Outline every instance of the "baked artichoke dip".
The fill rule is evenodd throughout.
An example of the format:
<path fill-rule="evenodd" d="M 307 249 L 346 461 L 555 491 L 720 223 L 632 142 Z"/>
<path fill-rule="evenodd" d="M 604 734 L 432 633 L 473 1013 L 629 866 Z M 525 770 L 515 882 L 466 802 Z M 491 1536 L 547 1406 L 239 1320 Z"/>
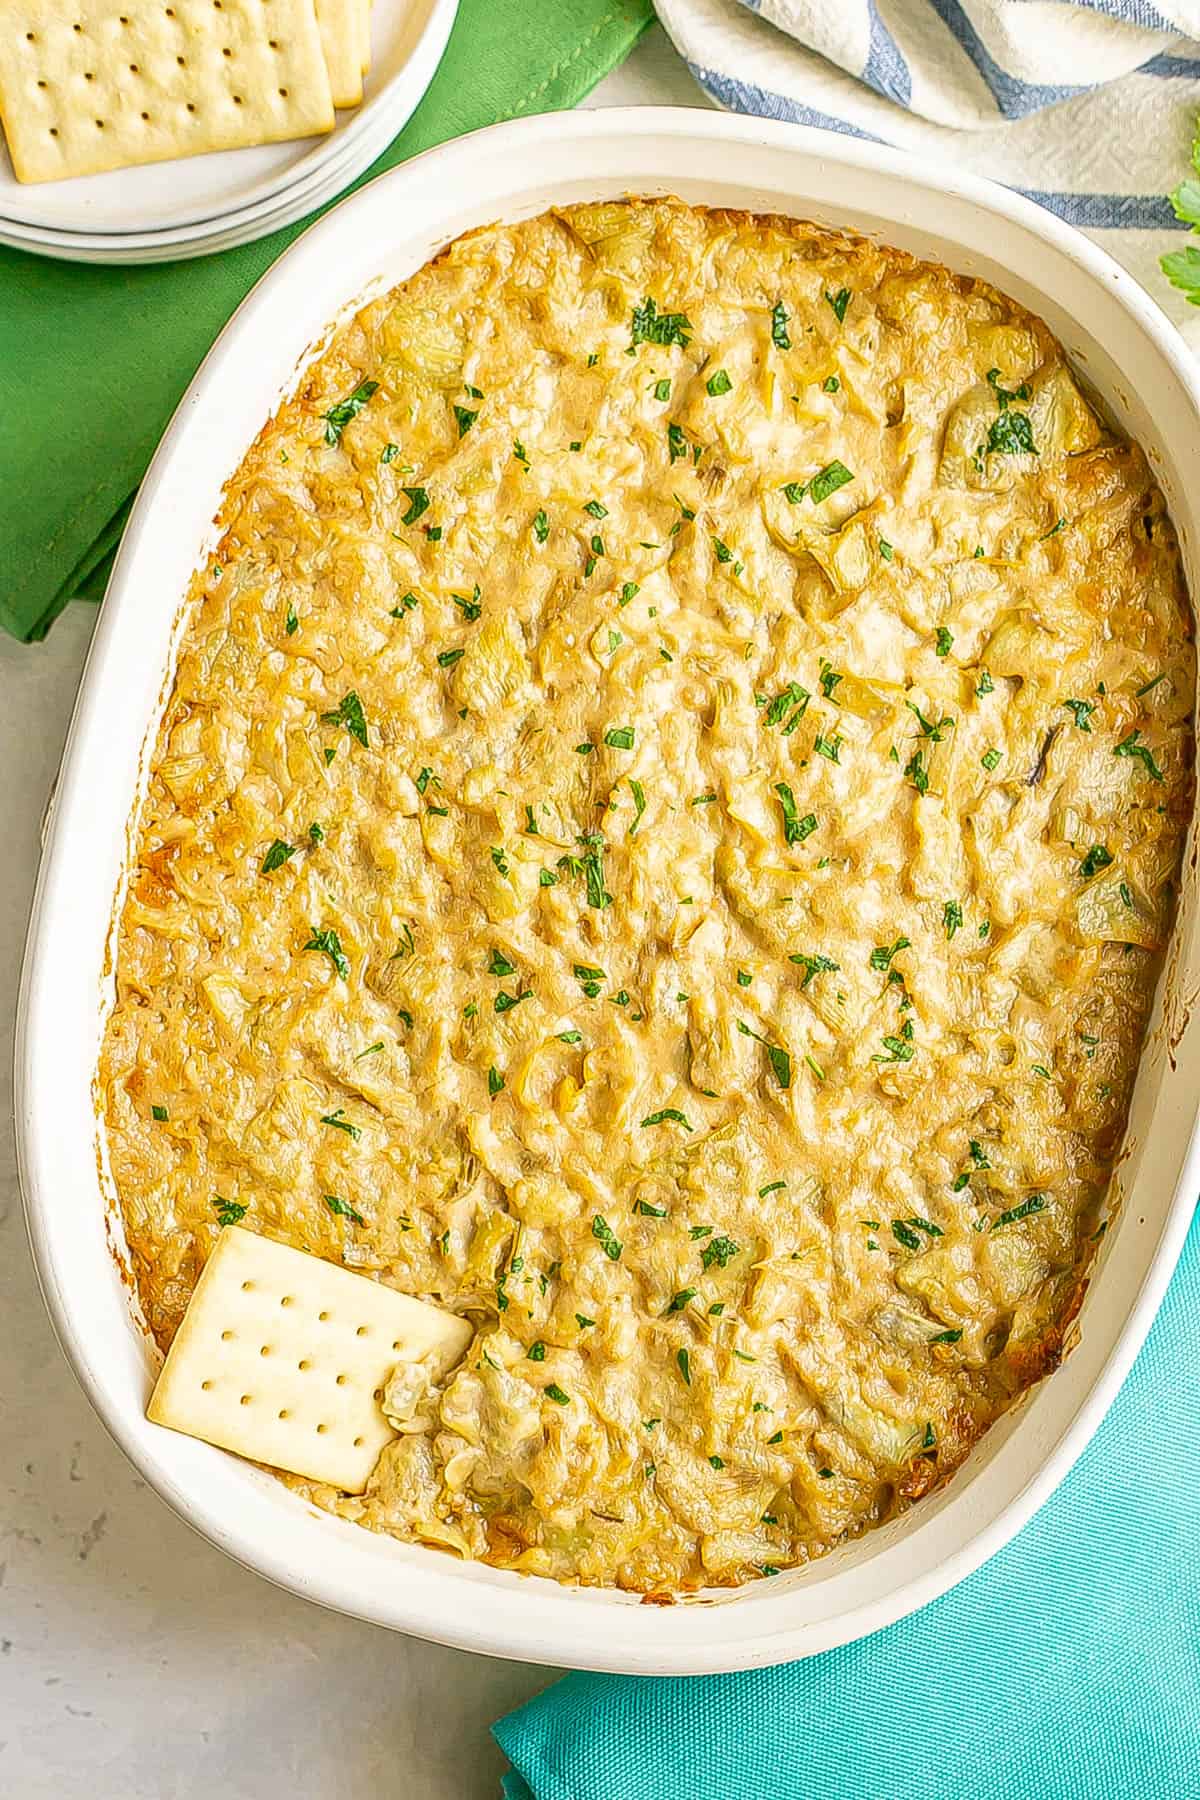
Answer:
<path fill-rule="evenodd" d="M 1190 817 L 1194 652 L 1176 539 L 1143 455 L 1092 410 L 1045 326 L 988 286 L 845 234 L 667 201 L 582 206 L 472 233 L 339 329 L 250 450 L 224 496 L 219 545 L 197 582 L 132 844 L 97 1088 L 142 1309 L 166 1347 L 223 1224 L 234 1221 L 468 1316 L 477 1335 L 441 1389 L 397 1377 L 382 1396 L 397 1431 L 361 1497 L 286 1478 L 321 1507 L 365 1526 L 516 1570 L 658 1595 L 773 1576 L 894 1515 L 945 1480 L 992 1421 L 1061 1357 L 1100 1233 Z"/>

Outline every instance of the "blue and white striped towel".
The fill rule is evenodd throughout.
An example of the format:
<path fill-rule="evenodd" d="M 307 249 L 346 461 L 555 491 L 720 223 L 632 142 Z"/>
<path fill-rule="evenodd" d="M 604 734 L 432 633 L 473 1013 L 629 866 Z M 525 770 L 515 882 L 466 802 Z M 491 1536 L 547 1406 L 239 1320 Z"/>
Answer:
<path fill-rule="evenodd" d="M 1200 0 L 655 0 L 661 21 L 706 93 L 722 107 L 815 125 L 892 144 L 1020 189 L 1095 238 L 1146 286 L 1200 351 L 1200 312 L 1170 287 L 1158 267 L 1159 254 L 1183 242 L 1167 195 L 1189 172 L 1190 147 L 1200 102 Z"/>

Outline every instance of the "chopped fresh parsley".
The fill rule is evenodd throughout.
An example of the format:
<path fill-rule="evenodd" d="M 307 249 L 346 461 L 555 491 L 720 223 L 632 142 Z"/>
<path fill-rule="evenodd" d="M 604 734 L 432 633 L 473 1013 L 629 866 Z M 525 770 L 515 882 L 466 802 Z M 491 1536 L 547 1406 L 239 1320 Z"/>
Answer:
<path fill-rule="evenodd" d="M 853 292 L 847 288 L 843 287 L 835 295 L 826 290 L 823 297 L 830 306 L 839 322 L 843 322 Z"/>
<path fill-rule="evenodd" d="M 815 475 L 808 484 L 809 497 L 814 505 L 821 504 L 837 491 L 855 479 L 853 474 L 839 459 L 834 459 Z"/>
<path fill-rule="evenodd" d="M 641 1122 L 641 1127 L 648 1127 L 655 1126 L 668 1122 L 673 1122 L 682 1125 L 687 1132 L 692 1132 L 693 1128 L 683 1112 L 675 1108 L 666 1108 L 645 1117 Z"/>
<path fill-rule="evenodd" d="M 212 1201 L 218 1222 L 222 1227 L 238 1224 L 244 1217 L 248 1209 L 247 1204 L 215 1195 Z"/>
<path fill-rule="evenodd" d="M 633 726 L 624 726 L 609 729 L 605 732 L 603 740 L 606 746 L 617 749 L 630 750 L 634 748 L 635 738 L 635 731 Z"/>
<path fill-rule="evenodd" d="M 778 349 L 786 350 L 791 348 L 791 342 L 787 327 L 790 319 L 782 299 L 773 306 L 771 333 L 773 343 Z"/>
<path fill-rule="evenodd" d="M 451 599 L 461 610 L 466 620 L 473 622 L 480 617 L 482 609 L 480 603 L 480 585 L 474 584 L 473 594 L 469 597 L 452 592 Z"/>
<path fill-rule="evenodd" d="M 365 1224 L 363 1216 L 348 1202 L 335 1195 L 325 1194 L 323 1198 L 325 1204 L 333 1214 L 349 1219 L 353 1223 L 360 1226 Z"/>
<path fill-rule="evenodd" d="M 344 1133 L 356 1142 L 360 1140 L 362 1135 L 361 1128 L 344 1117 L 344 1108 L 340 1107 L 328 1115 L 322 1115 L 320 1122 Z"/>
<path fill-rule="evenodd" d="M 520 439 L 513 439 L 512 453 L 514 457 L 527 473 L 530 468 L 530 463 L 525 449 Z"/>
<path fill-rule="evenodd" d="M 901 934 L 891 946 L 877 946 L 871 952 L 869 958 L 869 966 L 872 970 L 885 973 L 889 971 L 893 960 L 900 951 L 911 947 L 910 940 Z"/>
<path fill-rule="evenodd" d="M 837 971 L 841 968 L 837 962 L 821 954 L 812 955 L 804 953 L 795 953 L 788 956 L 791 962 L 805 969 L 805 975 L 801 985 L 801 992 L 807 987 L 817 973 Z"/>
<path fill-rule="evenodd" d="M 321 416 L 325 423 L 325 441 L 329 446 L 339 446 L 344 429 L 362 410 L 378 389 L 379 383 L 373 380 L 363 380 L 352 394 Z"/>
<path fill-rule="evenodd" d="M 1072 713 L 1075 726 L 1079 731 L 1090 733 L 1091 729 L 1090 721 L 1097 703 L 1080 700 L 1069 699 L 1062 701 L 1061 705 Z"/>
<path fill-rule="evenodd" d="M 691 1383 L 690 1360 L 689 1353 L 686 1348 L 680 1348 L 676 1354 L 676 1362 L 685 1385 L 690 1387 Z"/>
<path fill-rule="evenodd" d="M 987 454 L 1020 455 L 1038 455 L 1034 442 L 1030 415 L 1021 411 L 1005 410 L 991 423 L 986 446 Z"/>
<path fill-rule="evenodd" d="M 551 1383 L 544 1390 L 547 1397 L 557 1404 L 564 1406 L 570 1404 L 570 1396 L 556 1383 Z"/>
<path fill-rule="evenodd" d="M 169 1113 L 167 1108 L 159 1104 L 153 1104 L 151 1108 L 152 1118 L 158 1122 L 167 1122 L 169 1119 Z"/>
<path fill-rule="evenodd" d="M 505 1079 L 493 1064 L 489 1069 L 487 1081 L 489 1095 L 494 1098 L 505 1088 Z"/>
<path fill-rule="evenodd" d="M 608 1258 L 613 1261 L 620 1260 L 623 1245 L 601 1214 L 595 1214 L 592 1221 L 591 1234 L 601 1245 Z"/>
<path fill-rule="evenodd" d="M 952 940 L 956 932 L 962 927 L 963 921 L 962 909 L 960 903 L 955 900 L 949 900 L 944 903 L 943 916 L 943 923 L 947 941 Z"/>
<path fill-rule="evenodd" d="M 453 666 L 465 655 L 462 647 L 438 652 L 436 659 L 441 668 L 448 668 Z"/>
<path fill-rule="evenodd" d="M 975 690 L 976 697 L 984 697 L 994 691 L 994 682 L 988 670 L 985 666 L 980 671 L 979 678 Z"/>
<path fill-rule="evenodd" d="M 1002 754 L 998 748 L 990 747 L 982 756 L 980 760 L 983 767 L 990 772 L 994 771 L 1000 762 Z"/>
<path fill-rule="evenodd" d="M 733 385 L 727 371 L 721 367 L 706 381 L 706 390 L 710 397 L 718 397 L 731 391 Z"/>
<path fill-rule="evenodd" d="M 406 526 L 414 524 L 430 507 L 430 498 L 427 490 L 422 487 L 403 487 L 402 491 L 409 500 L 409 506 L 402 518 L 401 523 Z"/>
<path fill-rule="evenodd" d="M 288 636 L 295 634 L 299 627 L 299 621 L 293 606 L 289 603 L 287 610 L 285 621 L 285 631 Z"/>
<path fill-rule="evenodd" d="M 350 972 L 350 965 L 343 951 L 337 930 L 327 928 L 319 931 L 314 930 L 312 936 L 303 947 L 305 951 L 317 951 L 329 957 L 338 975 L 348 980 Z"/>
<path fill-rule="evenodd" d="M 1142 735 L 1140 729 L 1134 728 L 1113 750 L 1113 756 L 1135 758 L 1140 760 L 1151 779 L 1160 782 L 1164 780 L 1163 772 L 1156 762 L 1149 747 L 1139 741 Z"/>
<path fill-rule="evenodd" d="M 740 1246 L 727 1236 L 713 1237 L 704 1247 L 701 1253 L 702 1266 L 707 1271 L 716 1263 L 723 1271 L 731 1259 L 739 1254 Z"/>
<path fill-rule="evenodd" d="M 742 1021 L 737 1020 L 738 1029 L 741 1033 L 754 1039 L 766 1049 L 769 1062 L 779 1088 L 785 1090 L 790 1089 L 792 1078 L 791 1058 L 786 1049 L 773 1043 Z"/>
<path fill-rule="evenodd" d="M 478 410 L 469 410 L 456 403 L 453 407 L 453 411 L 458 427 L 458 435 L 460 439 L 466 434 L 476 421 L 478 417 Z"/>
<path fill-rule="evenodd" d="M 500 951 L 493 947 L 490 954 L 486 973 L 503 978 L 515 972 L 515 967 Z"/>
<path fill-rule="evenodd" d="M 296 853 L 294 847 L 281 840 L 275 839 L 265 854 L 260 871 L 264 874 L 270 873 L 281 867 Z"/>
<path fill-rule="evenodd" d="M 671 382 L 668 378 L 658 379 L 653 388 L 656 399 L 662 402 L 669 400 L 671 395 Z"/>
<path fill-rule="evenodd" d="M 676 1293 L 665 1310 L 665 1316 L 684 1311 L 698 1291 L 694 1288 L 686 1288 Z"/>
<path fill-rule="evenodd" d="M 1044 1195 L 1039 1193 L 1031 1196 L 1024 1202 L 999 1214 L 992 1224 L 990 1229 L 995 1230 L 1011 1223 L 1018 1222 L 1044 1210 L 1046 1203 Z"/>
<path fill-rule="evenodd" d="M 1106 846 L 1097 844 L 1092 846 L 1080 865 L 1080 874 L 1084 880 L 1090 880 L 1103 869 L 1112 864 L 1113 858 Z"/>
<path fill-rule="evenodd" d="M 549 524 L 547 516 L 544 510 L 539 510 L 534 518 L 533 527 L 536 539 L 541 545 L 547 541 L 549 534 Z"/>
<path fill-rule="evenodd" d="M 635 817 L 628 830 L 627 836 L 635 835 L 646 805 L 644 787 L 640 782 L 634 779 L 630 779 L 629 784 L 635 807 Z"/>
<path fill-rule="evenodd" d="M 401 453 L 400 446 L 389 441 L 384 447 L 379 458 L 381 465 L 389 465 L 398 458 Z"/>
<path fill-rule="evenodd" d="M 940 659 L 948 656 L 953 643 L 953 637 L 950 631 L 944 626 L 939 626 L 936 631 L 935 653 Z"/>
<path fill-rule="evenodd" d="M 685 350 L 690 344 L 693 327 L 684 313 L 659 313 L 654 299 L 647 295 L 640 306 L 633 307 L 631 318 L 631 350 L 644 341 L 661 345 L 676 344 Z"/>
<path fill-rule="evenodd" d="M 532 989 L 524 989 L 512 996 L 503 990 L 497 993 L 493 1001 L 494 1012 L 498 1014 L 505 1014 L 532 996 Z"/>
<path fill-rule="evenodd" d="M 785 842 L 790 844 L 801 843 L 816 829 L 817 821 L 815 814 L 810 813 L 802 818 L 798 813 L 792 789 L 787 783 L 779 782 L 774 785 L 783 813 Z"/>
<path fill-rule="evenodd" d="M 793 680 L 771 700 L 763 715 L 763 726 L 770 728 L 781 724 L 787 716 L 787 723 L 784 727 L 783 735 L 790 735 L 795 729 L 807 709 L 811 697 L 809 691 Z"/>
<path fill-rule="evenodd" d="M 362 704 L 356 692 L 351 690 L 343 698 L 336 709 L 321 714 L 322 722 L 342 726 L 364 747 L 368 747 L 368 733 Z"/>

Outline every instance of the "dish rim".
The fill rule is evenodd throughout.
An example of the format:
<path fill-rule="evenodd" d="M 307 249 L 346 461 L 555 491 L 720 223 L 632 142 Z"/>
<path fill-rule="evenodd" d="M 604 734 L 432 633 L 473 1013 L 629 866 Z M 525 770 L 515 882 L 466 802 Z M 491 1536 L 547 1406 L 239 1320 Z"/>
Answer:
<path fill-rule="evenodd" d="M 51 1319 L 70 1363 L 102 1421 L 151 1486 L 202 1535 L 278 1585 L 364 1619 L 470 1650 L 568 1666 L 653 1674 L 707 1673 L 778 1663 L 845 1644 L 904 1616 L 946 1591 L 1003 1547 L 1057 1487 L 1095 1432 L 1143 1343 L 1181 1250 L 1200 1176 L 1197 1111 L 1192 1107 L 1173 1197 L 1125 1321 L 1080 1403 L 1034 1474 L 943 1562 L 817 1622 L 780 1619 L 780 1602 L 810 1590 L 778 1581 L 732 1591 L 709 1605 L 708 1617 L 736 1610 L 747 1626 L 729 1643 L 700 1629 L 701 1604 L 639 1610 L 639 1631 L 602 1630 L 605 1615 L 633 1622 L 620 1608 L 633 1598 L 604 1589 L 570 1589 L 537 1577 L 490 1579 L 504 1573 L 384 1540 L 320 1513 L 322 1530 L 351 1532 L 371 1546 L 372 1579 L 352 1584 L 322 1568 L 300 1567 L 268 1535 L 230 1521 L 173 1475 L 116 1389 L 103 1357 L 78 1332 L 56 1245 L 46 1146 L 36 1124 L 54 1125 L 53 1110 L 36 1090 L 35 1065 L 47 1057 L 41 988 L 56 883 L 72 820 L 88 802 L 84 752 L 121 678 L 113 656 L 139 568 L 139 551 L 164 482 L 218 384 L 221 368 L 254 319 L 271 311 L 301 269 L 350 230 L 350 221 L 378 209 L 380 192 L 439 180 L 494 150 L 551 155 L 556 141 L 601 147 L 606 139 L 690 139 L 705 156 L 723 143 L 782 150 L 795 160 L 895 178 L 930 201 L 949 196 L 1025 230 L 1065 256 L 1085 278 L 1116 295 L 1121 311 L 1168 367 L 1190 407 L 1190 436 L 1200 444 L 1200 374 L 1174 328 L 1139 286 L 1100 249 L 1032 202 L 977 178 L 946 175 L 885 146 L 789 124 L 685 108 L 627 108 L 544 115 L 497 125 L 437 147 L 364 186 L 301 236 L 257 284 L 211 348 L 158 447 L 127 526 L 72 716 L 56 803 L 33 904 L 19 996 L 15 1066 L 18 1162 L 35 1265 Z M 389 1559 L 423 1591 L 418 1601 L 402 1579 L 386 1592 L 379 1575 Z M 931 1520 L 937 1494 L 904 1516 L 908 1522 Z M 543 208 L 552 204 L 557 176 L 545 176 Z M 496 218 L 519 210 L 512 199 L 496 204 Z M 490 1609 L 483 1589 L 500 1590 L 500 1603 Z M 696 1630 L 668 1630 L 672 1614 Z M 598 184 L 606 177 L 599 153 L 592 172 Z M 886 1526 L 870 1534 L 879 1555 Z M 595 1640 L 580 1642 L 590 1622 Z M 1174 935 L 1182 943 L 1183 910 Z M 530 1604 L 509 1604 L 521 1592 Z"/>

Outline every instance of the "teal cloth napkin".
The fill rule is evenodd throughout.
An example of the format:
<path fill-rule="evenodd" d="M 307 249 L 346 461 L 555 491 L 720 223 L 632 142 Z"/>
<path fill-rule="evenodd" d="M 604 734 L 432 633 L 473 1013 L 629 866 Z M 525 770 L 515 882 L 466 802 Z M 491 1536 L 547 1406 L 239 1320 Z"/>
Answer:
<path fill-rule="evenodd" d="M 1195 1223 L 1159 1318 L 1114 1407 L 1073 1472 L 1022 1533 L 984 1568 L 915 1616 L 846 1648 L 778 1669 L 681 1681 L 572 1674 L 496 1725 L 495 1735 L 514 1766 L 505 1779 L 506 1800 L 1200 1800 L 1200 1222 Z"/>

